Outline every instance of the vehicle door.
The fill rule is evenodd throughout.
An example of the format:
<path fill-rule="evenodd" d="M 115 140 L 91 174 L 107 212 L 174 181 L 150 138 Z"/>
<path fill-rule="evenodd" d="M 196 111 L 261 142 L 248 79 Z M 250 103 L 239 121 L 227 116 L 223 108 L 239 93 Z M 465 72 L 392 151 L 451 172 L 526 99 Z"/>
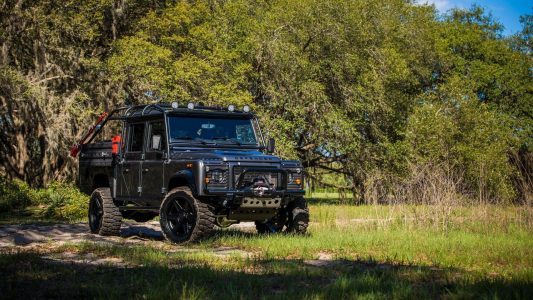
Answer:
<path fill-rule="evenodd" d="M 164 169 L 165 165 L 166 153 L 167 146 L 165 124 L 163 119 L 148 121 L 148 133 L 146 143 L 145 159 L 142 165 L 142 181 L 143 189 L 142 193 L 143 201 L 150 202 L 155 205 L 158 205 L 165 191 Z"/>
<path fill-rule="evenodd" d="M 142 192 L 141 177 L 141 173 L 142 163 L 144 159 L 144 153 L 145 129 L 146 125 L 145 122 L 138 122 L 134 123 L 128 123 L 126 130 L 126 137 L 127 137 L 125 150 L 122 162 L 121 163 L 119 169 L 118 191 L 120 191 L 119 197 L 121 198 L 134 200 L 139 198 Z"/>

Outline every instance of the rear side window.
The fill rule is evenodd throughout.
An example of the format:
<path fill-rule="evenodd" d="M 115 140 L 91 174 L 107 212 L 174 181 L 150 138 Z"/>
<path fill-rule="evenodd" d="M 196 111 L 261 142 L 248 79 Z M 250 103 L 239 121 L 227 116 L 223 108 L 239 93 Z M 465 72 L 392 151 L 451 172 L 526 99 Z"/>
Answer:
<path fill-rule="evenodd" d="M 134 124 L 130 125 L 130 129 L 129 131 L 130 135 L 129 144 L 129 152 L 141 152 L 143 148 L 144 134 L 145 124 L 143 123 L 137 123 L 139 124 Z"/>
<path fill-rule="evenodd" d="M 161 151 L 165 149 L 166 147 L 166 143 L 165 136 L 166 138 L 165 130 L 165 126 L 163 122 L 162 121 L 158 121 L 156 122 L 152 122 L 150 125 L 150 134 L 148 142 L 149 142 L 149 146 L 148 150 L 151 151 Z"/>

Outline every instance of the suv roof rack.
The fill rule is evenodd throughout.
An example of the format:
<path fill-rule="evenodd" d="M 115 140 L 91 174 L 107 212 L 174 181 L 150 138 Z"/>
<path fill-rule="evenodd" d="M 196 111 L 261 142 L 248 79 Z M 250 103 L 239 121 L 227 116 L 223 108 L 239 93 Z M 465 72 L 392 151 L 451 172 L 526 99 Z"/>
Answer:
<path fill-rule="evenodd" d="M 177 112 L 198 111 L 228 112 L 235 113 L 252 114 L 248 111 L 235 110 L 237 109 L 230 110 L 229 108 L 221 106 L 212 106 L 196 105 L 193 103 L 189 103 L 194 108 L 189 108 L 189 106 L 179 106 L 175 108 L 169 103 L 156 103 L 154 104 L 135 105 L 129 106 L 121 107 L 114 110 L 110 113 L 109 119 L 122 119 L 137 116 L 144 116 L 148 114 L 153 113 L 154 111 L 163 113 L 177 111 Z"/>

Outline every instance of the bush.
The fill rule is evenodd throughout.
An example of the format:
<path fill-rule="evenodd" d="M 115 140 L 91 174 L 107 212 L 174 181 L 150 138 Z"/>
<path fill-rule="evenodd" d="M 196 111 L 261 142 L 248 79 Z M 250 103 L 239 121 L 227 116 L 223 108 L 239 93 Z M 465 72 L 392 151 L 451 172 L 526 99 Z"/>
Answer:
<path fill-rule="evenodd" d="M 82 219 L 87 215 L 88 205 L 88 196 L 80 192 L 76 187 L 62 183 L 54 182 L 45 189 L 42 189 L 34 193 L 33 200 L 35 204 L 40 204 L 48 206 L 45 212 L 45 217 L 72 221 Z"/>
<path fill-rule="evenodd" d="M 28 192 L 30 189 L 28 185 L 24 182 L 19 180 L 15 180 L 11 181 L 0 175 L 0 212 L 2 213 L 11 211 L 17 209 L 22 209 L 30 204 L 31 200 L 28 194 Z"/>
<path fill-rule="evenodd" d="M 64 183 L 56 182 L 51 183 L 48 187 L 39 189 L 30 188 L 27 183 L 17 180 L 9 180 L 0 176 L 0 212 L 9 212 L 18 209 L 22 209 L 30 205 L 37 205 L 45 207 L 44 214 L 45 217 L 55 219 L 73 221 L 81 219 L 87 215 L 88 205 L 88 196 L 80 192 L 76 187 Z"/>
<path fill-rule="evenodd" d="M 83 218 L 87 215 L 89 201 L 88 196 L 82 193 L 76 188 L 72 186 L 54 182 L 48 187 L 47 191 L 49 195 L 47 199 L 49 206 L 46 213 L 48 217 L 64 219 L 72 221 L 73 220 L 77 220 Z"/>

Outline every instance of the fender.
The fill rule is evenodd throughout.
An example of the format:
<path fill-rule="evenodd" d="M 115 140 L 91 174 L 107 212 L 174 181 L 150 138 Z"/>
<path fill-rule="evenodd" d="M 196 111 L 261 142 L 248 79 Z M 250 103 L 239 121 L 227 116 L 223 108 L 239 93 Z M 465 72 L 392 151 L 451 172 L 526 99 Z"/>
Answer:
<path fill-rule="evenodd" d="M 169 180 L 168 183 L 168 191 L 169 191 L 173 188 L 179 186 L 188 186 L 191 190 L 193 194 L 193 195 L 197 196 L 197 187 L 194 176 L 192 170 L 180 170 L 172 175 Z"/>

